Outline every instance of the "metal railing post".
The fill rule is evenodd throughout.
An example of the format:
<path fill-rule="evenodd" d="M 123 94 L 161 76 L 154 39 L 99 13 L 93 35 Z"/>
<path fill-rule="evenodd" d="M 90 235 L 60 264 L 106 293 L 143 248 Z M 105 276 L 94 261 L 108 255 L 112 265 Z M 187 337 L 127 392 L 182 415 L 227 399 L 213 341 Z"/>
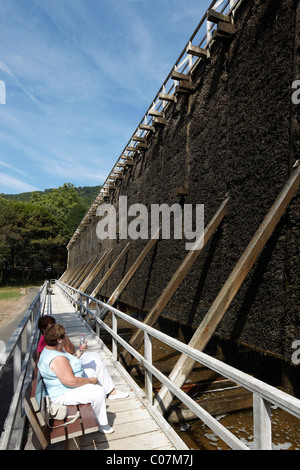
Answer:
<path fill-rule="evenodd" d="M 272 441 L 271 418 L 271 404 L 260 396 L 253 393 L 253 408 L 254 430 L 254 450 L 272 450 Z"/>
<path fill-rule="evenodd" d="M 101 338 L 101 330 L 100 326 L 98 322 L 96 322 L 96 334 L 99 339 Z M 97 302 L 96 304 L 96 315 L 99 319 L 100 317 L 100 313 L 101 311 L 99 306 Z"/>
<path fill-rule="evenodd" d="M 145 391 L 147 400 L 151 403 L 151 406 L 153 403 L 153 393 L 152 378 L 152 374 L 145 366 Z M 147 361 L 152 365 L 152 339 L 150 335 L 145 331 L 144 332 L 144 356 Z"/>
<path fill-rule="evenodd" d="M 13 382 L 14 392 L 15 392 L 21 371 L 22 359 L 22 338 L 20 337 L 17 342 L 14 350 L 13 359 L 13 375 L 14 379 Z"/>
<path fill-rule="evenodd" d="M 118 344 L 116 339 L 112 337 L 112 352 L 114 360 L 117 360 L 117 346 Z M 117 334 L 117 317 L 113 312 L 112 314 L 112 328 L 114 333 Z"/>
<path fill-rule="evenodd" d="M 82 317 L 83 311 L 82 313 L 83 308 L 82 301 L 82 295 L 80 292 L 79 299 L 79 313 Z"/>

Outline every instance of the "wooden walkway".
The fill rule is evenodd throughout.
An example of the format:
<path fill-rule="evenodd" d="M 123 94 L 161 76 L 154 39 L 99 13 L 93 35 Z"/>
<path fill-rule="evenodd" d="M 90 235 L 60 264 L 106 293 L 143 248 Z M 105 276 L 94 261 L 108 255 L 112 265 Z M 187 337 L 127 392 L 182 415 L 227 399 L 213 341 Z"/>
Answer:
<path fill-rule="evenodd" d="M 116 366 L 102 348 L 99 340 L 93 332 L 67 301 L 58 287 L 54 286 L 54 291 L 52 295 L 47 297 L 47 303 L 45 312 L 54 316 L 57 322 L 65 326 L 68 335 L 73 344 L 78 347 L 81 334 L 85 334 L 88 345 L 88 351 L 96 351 L 100 353 L 117 389 L 130 392 L 129 398 L 123 400 L 107 401 L 107 408 L 109 424 L 114 427 L 115 433 L 107 435 L 98 432 L 84 436 L 78 441 L 73 443 L 74 449 L 78 444 L 81 450 L 177 450 L 187 450 L 188 448 L 169 424 L 159 415 L 155 417 L 141 397 L 137 396 L 132 386 L 128 384 L 127 372 Z M 57 448 L 64 449 L 64 443 L 49 445 L 49 449 Z"/>

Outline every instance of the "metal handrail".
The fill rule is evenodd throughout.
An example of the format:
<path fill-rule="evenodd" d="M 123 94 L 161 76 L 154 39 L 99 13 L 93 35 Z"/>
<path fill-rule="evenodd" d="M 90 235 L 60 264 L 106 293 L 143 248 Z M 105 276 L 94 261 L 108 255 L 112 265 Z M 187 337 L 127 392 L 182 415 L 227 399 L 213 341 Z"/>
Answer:
<path fill-rule="evenodd" d="M 55 282 L 64 293 L 75 309 L 79 309 L 80 313 L 86 312 L 94 318 L 98 327 L 105 329 L 112 337 L 112 357 L 117 362 L 117 342 L 122 346 L 146 368 L 145 392 L 148 400 L 152 405 L 152 374 L 156 377 L 198 417 L 209 427 L 226 443 L 233 449 L 250 450 L 247 446 L 200 406 L 156 368 L 152 365 L 151 338 L 155 338 L 223 376 L 242 386 L 253 393 L 254 435 L 254 449 L 271 449 L 272 445 L 271 416 L 270 409 L 273 404 L 300 419 L 300 400 L 243 372 L 185 344 L 129 316 L 117 309 L 74 288 L 59 281 Z M 117 317 L 144 331 L 144 345 L 145 357 L 140 354 L 117 334 Z M 112 314 L 112 329 L 97 316 L 100 311 L 100 307 L 108 309 Z M 89 308 L 91 301 L 96 303 L 96 313 Z"/>
<path fill-rule="evenodd" d="M 22 408 L 22 401 L 28 384 L 32 377 L 33 370 L 31 361 L 33 353 L 36 349 L 38 338 L 38 333 L 37 322 L 44 308 L 46 298 L 47 286 L 47 280 L 40 289 L 24 316 L 6 344 L 0 355 L 0 379 L 5 371 L 7 371 L 11 358 L 13 361 L 13 395 L 7 416 L 4 425 L 4 429 L 0 437 L 0 450 L 6 450 L 10 448 L 13 436 L 15 449 L 20 449 L 25 421 L 25 414 Z"/>

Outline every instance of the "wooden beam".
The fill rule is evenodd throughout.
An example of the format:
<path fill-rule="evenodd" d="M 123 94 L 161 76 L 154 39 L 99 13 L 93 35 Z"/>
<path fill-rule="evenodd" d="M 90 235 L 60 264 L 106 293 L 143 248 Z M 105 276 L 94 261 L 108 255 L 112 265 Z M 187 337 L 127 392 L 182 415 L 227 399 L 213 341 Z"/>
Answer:
<path fill-rule="evenodd" d="M 153 124 L 156 125 L 165 125 L 166 123 L 167 122 L 165 117 L 154 117 Z"/>
<path fill-rule="evenodd" d="M 81 265 L 81 268 L 77 273 L 75 277 L 73 277 L 72 281 L 69 283 L 67 283 L 73 287 L 75 287 L 76 286 L 79 279 L 81 279 L 82 275 L 86 272 L 86 270 L 90 265 L 92 261 L 90 257 L 89 260 Z"/>
<path fill-rule="evenodd" d="M 73 271 L 64 282 L 67 284 L 70 284 L 75 277 L 76 276 L 77 276 L 79 271 L 81 270 L 84 265 L 84 263 L 78 263 L 78 264 Z"/>
<path fill-rule="evenodd" d="M 100 259 L 86 278 L 82 283 L 78 289 L 78 290 L 82 292 L 86 292 L 87 289 L 91 283 L 93 281 L 100 271 L 111 255 L 112 253 L 112 247 L 111 249 L 104 253 Z"/>
<path fill-rule="evenodd" d="M 217 28 L 218 29 L 213 31 L 213 38 L 218 37 L 228 37 L 234 34 L 235 32 L 235 27 L 234 25 L 229 23 L 224 23 L 222 22 L 218 24 Z"/>
<path fill-rule="evenodd" d="M 195 46 L 190 43 L 189 44 L 186 51 L 188 55 L 189 54 L 198 57 L 203 58 L 207 58 L 207 53 L 208 53 L 207 49 L 205 49 Z"/>
<path fill-rule="evenodd" d="M 68 283 L 68 281 L 74 274 L 77 269 L 79 269 L 79 268 L 81 264 L 79 262 L 76 266 L 66 271 L 61 279 L 62 282 Z"/>
<path fill-rule="evenodd" d="M 192 81 L 186 81 L 182 80 L 179 82 L 179 86 L 176 86 L 175 89 L 175 93 L 188 93 L 192 90 L 194 85 Z"/>
<path fill-rule="evenodd" d="M 197 398 L 195 399 L 196 403 L 213 416 L 218 416 L 238 411 L 252 408 L 253 402 L 253 394 L 246 390 L 239 389 L 231 395 L 227 396 L 220 395 L 216 392 L 213 397 Z M 197 419 L 196 415 L 184 405 L 177 405 L 168 417 L 168 422 L 173 423 L 179 423 Z"/>
<path fill-rule="evenodd" d="M 228 15 L 224 15 L 220 13 L 213 9 L 211 9 L 207 11 L 207 21 L 214 22 L 212 23 L 217 23 L 222 22 L 231 23 L 231 20 L 229 16 Z"/>
<path fill-rule="evenodd" d="M 148 114 L 149 116 L 160 117 L 164 118 L 164 112 L 155 110 L 156 109 L 150 109 L 148 112 Z"/>
<path fill-rule="evenodd" d="M 153 326 L 159 317 L 161 313 L 185 278 L 192 266 L 198 258 L 207 242 L 215 232 L 226 214 L 228 199 L 226 199 L 221 205 L 199 238 L 196 243 L 198 249 L 190 250 L 185 258 L 165 288 L 153 307 L 145 318 L 143 323 L 149 326 Z M 143 330 L 138 330 L 132 337 L 130 343 L 135 349 L 139 349 L 143 342 Z M 123 359 L 126 363 L 131 355 L 126 351 L 123 352 Z"/>
<path fill-rule="evenodd" d="M 214 301 L 189 343 L 189 346 L 202 351 L 212 336 L 247 275 L 267 242 L 298 189 L 299 183 L 300 167 L 298 167 L 291 175 L 275 202 L 270 209 L 262 223 L 256 232 Z M 188 376 L 191 372 L 195 363 L 194 360 L 186 356 L 182 355 L 171 373 L 169 378 L 179 387 L 183 384 Z M 172 402 L 172 396 L 164 386 L 156 397 L 156 405 L 165 411 Z"/>
<path fill-rule="evenodd" d="M 188 195 L 189 193 L 189 189 L 185 187 L 182 186 L 177 188 L 174 191 L 174 195 L 177 196 Z"/>
<path fill-rule="evenodd" d="M 96 297 L 100 290 L 111 275 L 114 271 L 120 262 L 128 251 L 130 246 L 130 242 L 128 242 L 124 249 L 122 251 L 116 259 L 103 277 L 99 282 L 97 286 L 94 289 L 91 295 L 91 297 Z"/>
<path fill-rule="evenodd" d="M 115 181 L 116 180 L 120 179 L 124 179 L 124 175 L 120 172 L 118 172 L 114 171 L 114 174 L 108 177 L 111 179 Z"/>
<path fill-rule="evenodd" d="M 151 132 L 155 132 L 155 127 L 150 125 L 142 124 L 140 124 L 139 127 L 141 130 L 145 130 Z"/>
<path fill-rule="evenodd" d="M 95 257 L 91 262 L 87 264 L 85 268 L 78 277 L 74 281 L 72 287 L 76 288 L 77 289 L 80 284 L 90 271 L 94 266 L 97 260 L 97 257 Z"/>
<path fill-rule="evenodd" d="M 154 246 L 158 241 L 161 228 L 159 228 L 152 239 L 149 241 L 142 251 L 129 270 L 112 294 L 106 304 L 113 306 L 116 301 L 119 297 L 131 279 L 146 257 L 149 252 Z M 103 308 L 99 314 L 100 319 L 104 319 L 107 314 L 109 310 L 107 308 Z"/>
<path fill-rule="evenodd" d="M 141 142 L 146 143 L 147 141 L 148 140 L 144 137 L 138 136 L 133 136 L 132 140 L 137 142 Z"/>
<path fill-rule="evenodd" d="M 149 146 L 148 143 L 141 142 L 137 144 L 138 151 L 139 150 L 144 150 L 148 149 Z"/>
<path fill-rule="evenodd" d="M 163 93 L 159 93 L 158 98 L 163 101 L 173 102 L 176 101 L 176 96 L 174 95 Z"/>
<path fill-rule="evenodd" d="M 189 75 L 178 72 L 174 70 L 173 71 L 171 77 L 171 79 L 176 80 L 178 80 L 189 81 L 190 79 Z"/>
<path fill-rule="evenodd" d="M 86 265 L 85 263 L 80 263 L 80 264 L 73 273 L 70 277 L 68 281 L 65 283 L 72 286 L 73 281 L 77 278 L 80 272 L 82 272 L 82 271 Z"/>

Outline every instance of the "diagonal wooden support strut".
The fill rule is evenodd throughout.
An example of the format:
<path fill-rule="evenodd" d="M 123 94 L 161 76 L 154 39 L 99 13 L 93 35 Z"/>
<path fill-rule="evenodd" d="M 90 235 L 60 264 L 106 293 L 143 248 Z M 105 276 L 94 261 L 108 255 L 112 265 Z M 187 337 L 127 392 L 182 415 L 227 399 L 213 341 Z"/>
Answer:
<path fill-rule="evenodd" d="M 141 264 L 144 260 L 151 249 L 158 241 L 161 228 L 159 228 L 152 239 L 150 240 L 140 254 L 127 273 L 112 294 L 107 302 L 107 304 L 112 306 L 116 301 L 121 294 L 136 271 Z M 103 320 L 109 311 L 105 306 L 100 312 L 99 317 Z"/>
<path fill-rule="evenodd" d="M 199 350 L 203 350 L 213 334 L 223 317 L 227 309 L 238 291 L 240 287 L 274 230 L 298 189 L 299 185 L 300 165 L 292 174 L 273 205 L 234 268 L 215 300 L 190 341 L 189 346 Z M 194 367 L 195 361 L 187 356 L 182 355 L 177 362 L 169 377 L 177 386 L 181 387 Z M 155 399 L 156 406 L 161 408 L 161 412 L 165 412 L 172 402 L 172 395 L 164 385 Z"/>
<path fill-rule="evenodd" d="M 161 313 L 190 270 L 193 265 L 198 258 L 207 242 L 215 232 L 226 214 L 228 199 L 225 199 L 204 231 L 196 242 L 197 245 L 194 250 L 189 251 L 189 252 L 156 302 L 154 306 L 145 318 L 144 323 L 150 326 L 153 326 L 159 317 Z M 143 331 L 138 330 L 132 337 L 130 343 L 135 349 L 139 349 L 142 345 L 143 341 Z M 124 351 L 122 358 L 124 362 L 128 363 L 131 357 L 128 351 Z"/>
<path fill-rule="evenodd" d="M 106 252 L 105 252 L 89 274 L 88 275 L 83 281 L 78 290 L 84 293 L 87 289 L 91 283 L 98 274 L 111 255 L 112 253 L 112 249 L 111 249 Z"/>
<path fill-rule="evenodd" d="M 91 297 L 96 297 L 100 290 L 111 275 L 119 264 L 120 262 L 128 251 L 129 250 L 130 242 L 129 242 L 122 251 L 113 263 L 94 289 L 91 295 Z"/>
<path fill-rule="evenodd" d="M 73 287 L 78 289 L 80 285 L 89 273 L 94 267 L 95 263 L 96 265 L 97 257 L 95 257 L 92 261 L 85 266 L 84 270 L 80 273 L 79 277 L 78 277 L 74 280 L 72 285 Z"/>
<path fill-rule="evenodd" d="M 78 263 L 75 267 L 69 270 L 69 272 L 67 272 L 63 282 L 67 283 L 67 284 L 71 285 L 72 280 L 77 276 L 79 271 L 82 269 L 83 265 L 82 263 Z"/>
<path fill-rule="evenodd" d="M 74 274 L 70 280 L 68 284 L 73 287 L 74 287 L 75 283 L 77 280 L 82 274 L 86 269 L 86 268 L 89 264 L 91 260 L 90 258 L 87 262 L 81 264 L 81 265 L 78 271 L 75 273 Z"/>

